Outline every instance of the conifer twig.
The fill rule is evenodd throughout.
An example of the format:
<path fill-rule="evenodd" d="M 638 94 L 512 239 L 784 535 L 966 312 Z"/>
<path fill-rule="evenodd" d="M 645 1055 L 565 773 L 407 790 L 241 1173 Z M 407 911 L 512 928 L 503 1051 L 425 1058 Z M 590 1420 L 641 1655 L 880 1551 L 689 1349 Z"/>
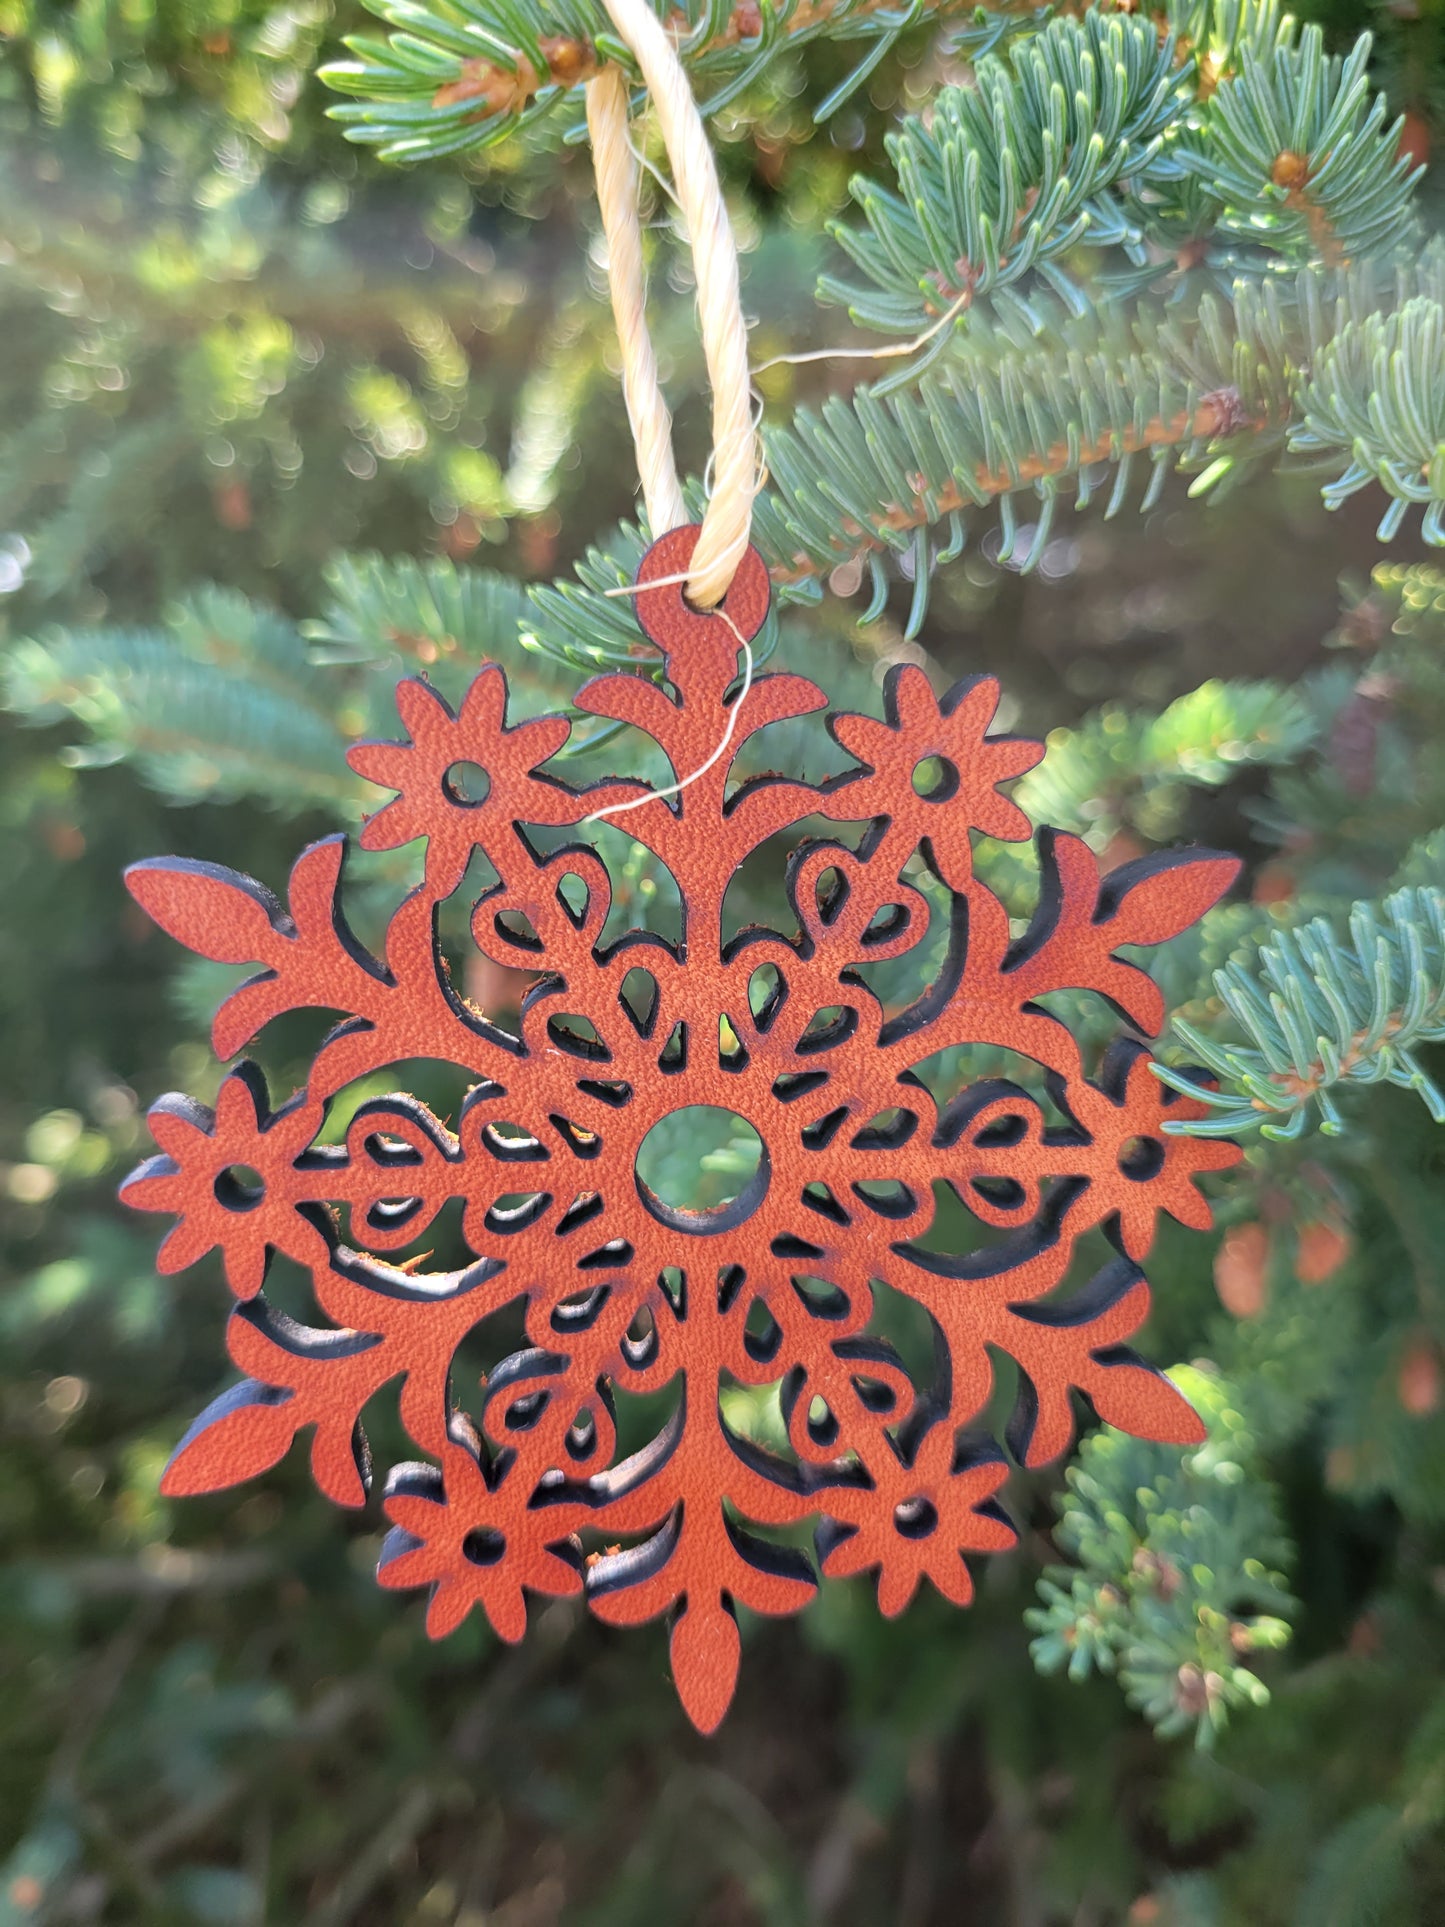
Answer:
<path fill-rule="evenodd" d="M 1214 974 L 1218 1002 L 1248 1041 L 1241 1044 L 1220 1042 L 1176 1018 L 1173 1034 L 1219 1082 L 1218 1090 L 1204 1089 L 1185 1072 L 1155 1065 L 1160 1080 L 1203 1101 L 1215 1115 L 1183 1124 L 1166 1124 L 1166 1131 L 1222 1137 L 1258 1129 L 1266 1138 L 1297 1138 L 1317 1110 L 1322 1133 L 1339 1136 L 1346 1127 L 1337 1099 L 1346 1084 L 1387 1082 L 1416 1091 L 1436 1123 L 1445 1123 L 1445 1095 L 1419 1062 L 1418 1048 L 1445 1039 L 1445 891 L 1418 886 L 1397 891 L 1378 905 L 1359 901 L 1349 910 L 1347 943 L 1323 917 L 1262 944 L 1253 967 L 1235 962 Z"/>

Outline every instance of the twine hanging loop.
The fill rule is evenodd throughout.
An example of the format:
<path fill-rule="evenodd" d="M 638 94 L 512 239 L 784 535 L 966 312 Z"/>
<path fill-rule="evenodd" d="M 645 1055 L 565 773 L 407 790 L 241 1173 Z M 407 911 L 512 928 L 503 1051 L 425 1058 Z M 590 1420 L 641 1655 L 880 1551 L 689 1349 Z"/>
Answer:
<path fill-rule="evenodd" d="M 737 252 L 710 145 L 675 48 L 647 0 L 603 0 L 614 26 L 638 63 L 653 103 L 691 245 L 703 346 L 712 394 L 712 486 L 686 583 L 690 600 L 700 608 L 714 608 L 722 601 L 748 545 L 758 471 L 746 329 L 741 305 Z M 636 163 L 629 136 L 627 83 L 617 67 L 605 67 L 586 87 L 586 107 L 608 257 L 609 288 L 621 347 L 624 389 L 650 527 L 655 538 L 688 520 L 672 454 L 670 413 L 663 397 L 647 325 Z"/>

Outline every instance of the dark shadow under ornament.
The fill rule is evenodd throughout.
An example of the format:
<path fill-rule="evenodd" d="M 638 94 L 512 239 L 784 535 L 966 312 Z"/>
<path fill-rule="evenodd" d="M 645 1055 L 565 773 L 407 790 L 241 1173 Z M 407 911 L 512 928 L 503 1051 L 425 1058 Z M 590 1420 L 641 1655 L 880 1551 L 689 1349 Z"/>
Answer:
<path fill-rule="evenodd" d="M 319 1048 L 308 1086 L 273 1114 L 260 1073 L 244 1060 L 223 1081 L 215 1110 L 167 1096 L 149 1114 L 159 1151 L 123 1187 L 127 1203 L 176 1216 L 157 1263 L 173 1273 L 218 1247 L 235 1298 L 227 1349 L 246 1378 L 203 1412 L 168 1465 L 165 1492 L 213 1492 L 266 1471 L 307 1428 L 316 1483 L 341 1505 L 362 1505 L 370 1466 L 358 1414 L 379 1388 L 400 1381 L 400 1417 L 424 1460 L 389 1473 L 381 1583 L 431 1589 L 426 1627 L 439 1638 L 479 1605 L 503 1640 L 523 1636 L 527 1594 L 577 1595 L 613 1625 L 672 1613 L 671 1667 L 687 1713 L 705 1731 L 723 1719 L 740 1663 L 735 1607 L 786 1615 L 807 1604 L 817 1577 L 804 1551 L 766 1536 L 814 1517 L 824 1574 L 876 1573 L 881 1611 L 901 1612 L 924 1576 L 959 1606 L 972 1597 L 965 1553 L 1004 1549 L 1015 1537 L 994 1497 L 1008 1471 L 1001 1451 L 966 1434 L 992 1390 L 991 1348 L 1017 1361 L 1020 1392 L 1008 1444 L 1028 1466 L 1057 1457 L 1072 1441 L 1074 1388 L 1109 1422 L 1146 1439 L 1197 1442 L 1203 1427 L 1170 1382 L 1126 1348 L 1149 1308 L 1143 1260 L 1160 1210 L 1201 1229 L 1210 1213 L 1192 1180 L 1238 1159 L 1236 1146 L 1162 1131 L 1205 1108 L 1162 1089 L 1139 1042 L 1120 1043 L 1091 1082 L 1072 1033 L 1038 999 L 1065 987 L 1100 992 L 1144 1035 L 1163 1022 L 1161 992 L 1118 948 L 1170 939 L 1214 903 L 1237 873 L 1232 857 L 1184 851 L 1101 875 L 1082 840 L 1041 832 L 1042 900 L 1030 931 L 1014 941 L 1002 903 L 973 876 L 972 833 L 1022 840 L 1028 820 L 996 787 L 1039 761 L 1039 744 L 987 733 L 998 685 L 978 678 L 938 701 L 919 667 L 890 672 L 884 721 L 837 714 L 828 726 L 857 767 L 817 788 L 779 776 L 728 789 L 729 753 L 672 800 L 653 799 L 617 819 L 676 879 L 686 921 L 680 946 L 643 931 L 603 943 L 612 885 L 600 853 L 582 842 L 541 853 L 523 826 L 565 826 L 649 792 L 620 778 L 579 793 L 540 769 L 569 736 L 561 716 L 507 725 L 504 672 L 487 665 L 455 714 L 424 680 L 397 689 L 407 741 L 354 748 L 356 771 L 396 795 L 361 831 L 368 850 L 427 838 L 424 880 L 391 917 L 383 963 L 351 937 L 338 906 L 343 837 L 311 845 L 292 870 L 288 910 L 239 873 L 175 858 L 136 864 L 127 885 L 160 927 L 206 958 L 262 966 L 217 1012 L 214 1047 L 230 1058 L 276 1014 L 305 1006 L 346 1013 Z M 718 616 L 693 612 L 676 581 L 638 591 L 637 615 L 665 657 L 668 683 L 616 673 L 587 684 L 577 707 L 645 731 L 680 776 L 708 762 L 738 696 L 739 640 L 760 630 L 770 595 L 764 564 L 750 550 Z M 681 1108 L 724 1105 L 758 1134 L 763 1154 L 734 1203 L 706 1213 L 664 1202 L 637 1172 L 641 1140 Z M 434 917 L 480 847 L 500 878 L 472 911 L 473 940 L 497 964 L 542 971 L 511 1034 L 459 998 L 435 949 Z M 723 896 L 749 853 L 810 816 L 862 828 L 859 842 L 804 840 L 787 869 L 796 932 L 723 933 Z M 338 1145 L 318 1143 L 329 1102 L 381 1066 L 422 1058 L 454 1063 L 476 1080 L 452 1131 L 405 1095 L 362 1103 Z M 938 981 L 907 1009 L 886 1012 L 857 967 L 906 954 L 926 936 L 930 907 L 907 870 L 917 853 L 952 897 L 952 934 Z M 1068 1124 L 1050 1126 L 1033 1095 L 996 1079 L 937 1101 L 914 1067 L 966 1043 L 1017 1052 L 1044 1067 Z M 503 1306 L 524 1304 L 528 1345 L 486 1376 L 474 1423 L 452 1385 L 457 1347 Z M 938 1381 L 920 1386 L 871 1324 L 879 1284 L 921 1306 L 937 1335 Z M 747 691 L 730 749 L 767 724 L 818 710 L 827 698 L 806 678 L 774 673 Z M 731 1429 L 721 1407 L 725 1387 L 776 1388 L 787 1460 Z M 448 1275 L 398 1261 L 453 1199 L 475 1263 Z M 310 1270 L 324 1326 L 305 1327 L 266 1302 L 261 1286 L 275 1250 Z M 928 1251 L 937 1184 L 948 1186 L 995 1240 L 961 1257 Z M 674 1388 L 674 1412 L 655 1439 L 618 1460 L 615 1398 Z M 1119 1253 L 1074 1299 L 1054 1300 L 1079 1236 L 1102 1226 Z M 648 551 L 640 583 L 685 571 L 698 532 L 681 528 Z"/>

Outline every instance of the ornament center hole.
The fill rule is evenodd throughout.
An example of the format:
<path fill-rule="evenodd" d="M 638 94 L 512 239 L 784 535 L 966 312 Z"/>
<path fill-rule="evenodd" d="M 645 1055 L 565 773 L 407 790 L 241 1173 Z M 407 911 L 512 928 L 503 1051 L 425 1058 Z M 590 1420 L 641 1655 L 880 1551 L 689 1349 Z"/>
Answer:
<path fill-rule="evenodd" d="M 234 1211 L 250 1210 L 262 1202 L 265 1194 L 265 1185 L 261 1174 L 251 1166 L 233 1165 L 224 1168 L 217 1174 L 214 1184 L 214 1193 L 218 1202 L 227 1209 Z"/>
<path fill-rule="evenodd" d="M 755 1128 L 736 1112 L 717 1105 L 689 1105 L 669 1113 L 652 1126 L 640 1144 L 634 1173 L 639 1197 L 651 1215 L 669 1228 L 693 1235 L 710 1235 L 736 1228 L 754 1213 L 767 1194 L 771 1173 L 767 1150 Z"/>
<path fill-rule="evenodd" d="M 931 1535 L 938 1525 L 938 1515 L 936 1507 L 927 1498 L 919 1496 L 907 1500 L 897 1505 L 894 1510 L 895 1529 L 904 1537 L 912 1539 L 922 1539 Z"/>
<path fill-rule="evenodd" d="M 1163 1144 L 1156 1138 L 1145 1136 L 1134 1136 L 1127 1140 L 1121 1150 L 1119 1162 L 1122 1173 L 1133 1181 L 1146 1182 L 1158 1176 L 1164 1165 L 1165 1153 Z"/>
<path fill-rule="evenodd" d="M 490 791 L 491 781 L 489 774 L 480 764 L 465 759 L 450 764 L 443 775 L 442 789 L 450 802 L 465 807 L 476 807 L 485 801 Z"/>
<path fill-rule="evenodd" d="M 949 800 L 957 793 L 960 785 L 960 774 L 955 764 L 945 757 L 935 755 L 924 758 L 917 763 L 912 773 L 912 788 L 921 799 L 937 803 Z"/>

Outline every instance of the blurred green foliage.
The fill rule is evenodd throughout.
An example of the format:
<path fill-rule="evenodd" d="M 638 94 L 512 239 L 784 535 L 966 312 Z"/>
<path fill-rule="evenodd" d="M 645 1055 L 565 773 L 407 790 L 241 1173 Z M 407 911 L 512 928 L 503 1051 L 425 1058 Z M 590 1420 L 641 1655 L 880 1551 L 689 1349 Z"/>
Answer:
<path fill-rule="evenodd" d="M 0 4 L 0 557 L 7 713 L 0 721 L 0 1537 L 0 1921 L 528 1926 L 652 1922 L 1018 1927 L 1427 1927 L 1445 1917 L 1445 1168 L 1440 1131 L 1413 1090 L 1344 1079 L 1337 1136 L 1261 1141 L 1220 1193 L 1220 1234 L 1164 1240 L 1153 1345 L 1200 1403 L 1211 1439 L 1191 1455 L 1094 1430 L 1072 1468 L 1010 1481 L 1021 1546 L 984 1570 L 967 1616 L 929 1598 L 885 1624 L 865 1584 L 832 1585 L 799 1624 L 751 1624 L 738 1704 L 713 1743 L 685 1727 L 656 1645 L 547 1607 L 523 1649 L 503 1650 L 475 1623 L 433 1649 L 412 1606 L 373 1587 L 380 1518 L 337 1516 L 291 1464 L 253 1489 L 178 1506 L 157 1498 L 158 1471 L 192 1415 L 222 1381 L 219 1275 L 155 1276 L 153 1227 L 119 1212 L 112 1187 L 147 1146 L 141 1109 L 161 1089 L 214 1085 L 204 1021 L 217 989 L 133 914 L 117 881 L 124 862 L 165 849 L 231 863 L 276 884 L 299 838 L 353 820 L 366 801 L 340 759 L 346 742 L 383 724 L 395 676 L 418 667 L 455 689 L 484 650 L 501 654 L 530 708 L 565 700 L 596 646 L 625 655 L 627 623 L 601 632 L 569 566 L 616 581 L 634 489 L 595 254 L 588 168 L 543 121 L 451 166 L 396 176 L 329 126 L 314 69 L 360 10 L 187 0 Z M 1324 916 L 1343 955 L 1349 904 L 1445 887 L 1445 579 L 1405 557 L 1372 575 L 1376 508 L 1323 520 L 1312 485 L 1254 479 L 1206 513 L 1164 477 L 1146 518 L 987 537 L 938 578 L 917 641 L 903 639 L 911 592 L 888 589 L 862 627 L 835 603 L 780 624 L 779 651 L 858 707 L 888 660 L 1003 674 L 1014 726 L 1053 731 L 1021 799 L 1117 861 L 1188 836 L 1244 853 L 1247 889 L 1150 966 L 1224 1069 L 1260 1042 L 1232 1024 L 1213 972 L 1252 987 L 1291 930 Z M 812 119 L 860 54 L 823 36 L 784 52 L 714 123 L 743 244 L 757 360 L 825 339 L 809 296 L 853 170 L 884 171 L 883 133 L 962 71 L 958 50 L 917 22 L 821 129 Z M 1341 0 L 1321 16 L 1335 47 L 1378 25 L 1374 72 L 1418 157 L 1439 138 L 1445 82 L 1438 0 L 1369 13 Z M 657 244 L 658 334 L 684 452 L 701 468 L 706 422 L 681 249 Z M 990 880 L 1022 911 L 1033 887 L 1028 859 L 986 848 Z M 299 1079 L 311 1041 L 299 1025 L 271 1040 L 272 1087 Z M 818 400 L 830 372 L 774 370 L 770 402 Z M 829 767 L 819 731 L 773 752 L 813 777 Z M 404 872 L 380 862 L 358 873 L 358 919 Z M 705 1182 L 745 1153 L 709 1144 Z M 639 863 L 628 887 L 643 905 L 659 882 Z M 1422 1019 L 1421 1069 L 1442 1068 Z"/>

